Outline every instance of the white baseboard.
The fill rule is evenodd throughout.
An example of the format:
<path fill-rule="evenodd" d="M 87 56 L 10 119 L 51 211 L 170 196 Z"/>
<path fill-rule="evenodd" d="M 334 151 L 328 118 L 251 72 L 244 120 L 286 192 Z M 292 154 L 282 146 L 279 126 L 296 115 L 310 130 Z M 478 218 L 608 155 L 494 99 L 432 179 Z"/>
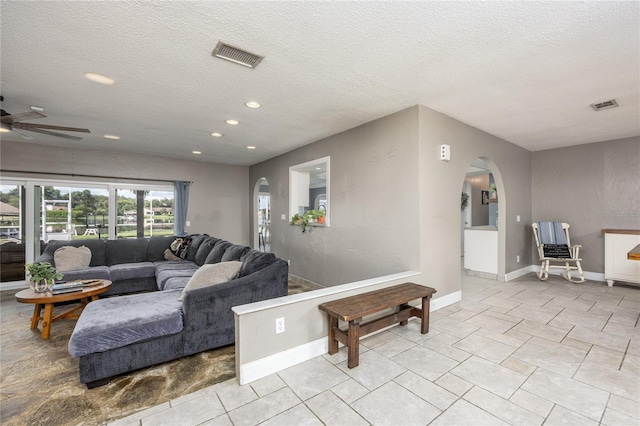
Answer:
<path fill-rule="evenodd" d="M 461 301 L 462 297 L 462 291 L 457 291 L 436 299 L 431 298 L 430 307 L 430 312 L 436 311 L 445 307 Z"/>
<path fill-rule="evenodd" d="M 239 377 L 238 379 L 241 386 L 249 383 L 316 357 L 328 353 L 328 341 L 327 337 L 321 338 L 276 354 L 271 355 L 239 366 Z M 461 291 L 458 291 L 436 299 L 431 299 L 430 307 L 430 311 L 433 312 L 460 301 L 462 296 Z"/>
<path fill-rule="evenodd" d="M 239 372 L 240 374 L 239 381 L 240 385 L 244 385 L 267 376 L 321 355 L 328 352 L 328 341 L 327 336 L 323 338 L 301 345 L 279 353 L 268 356 L 240 366 Z"/>
<path fill-rule="evenodd" d="M 506 274 L 505 277 L 505 281 L 507 282 L 518 278 L 526 275 L 532 272 L 534 272 L 534 265 L 530 265 L 525 267 L 511 272 Z M 539 267 L 538 265 L 538 269 L 539 271 Z"/>

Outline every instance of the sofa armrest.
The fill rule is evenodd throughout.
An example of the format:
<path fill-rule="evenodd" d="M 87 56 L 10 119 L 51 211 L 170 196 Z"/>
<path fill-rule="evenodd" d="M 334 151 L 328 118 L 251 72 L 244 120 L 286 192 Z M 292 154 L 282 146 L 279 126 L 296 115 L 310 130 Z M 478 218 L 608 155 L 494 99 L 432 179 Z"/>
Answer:
<path fill-rule="evenodd" d="M 280 259 L 263 269 L 247 276 L 212 286 L 193 290 L 183 294 L 183 306 L 185 341 L 185 355 L 195 353 L 212 348 L 233 343 L 235 339 L 235 321 L 232 307 L 287 295 L 288 291 L 288 265 L 286 261 Z"/>

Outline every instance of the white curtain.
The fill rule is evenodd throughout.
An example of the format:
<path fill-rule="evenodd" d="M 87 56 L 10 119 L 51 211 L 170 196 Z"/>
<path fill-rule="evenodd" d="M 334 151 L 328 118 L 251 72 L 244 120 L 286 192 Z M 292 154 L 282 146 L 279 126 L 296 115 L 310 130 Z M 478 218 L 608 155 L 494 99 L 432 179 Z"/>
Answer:
<path fill-rule="evenodd" d="M 174 213 L 174 234 L 177 236 L 183 236 L 188 234 L 185 230 L 189 195 L 189 187 L 190 183 L 185 181 L 174 181 L 175 198 Z"/>

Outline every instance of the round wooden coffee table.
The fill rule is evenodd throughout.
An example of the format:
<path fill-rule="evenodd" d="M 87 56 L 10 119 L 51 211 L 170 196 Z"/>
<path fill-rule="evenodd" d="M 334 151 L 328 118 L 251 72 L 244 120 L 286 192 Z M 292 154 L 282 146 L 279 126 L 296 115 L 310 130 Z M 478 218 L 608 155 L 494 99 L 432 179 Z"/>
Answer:
<path fill-rule="evenodd" d="M 52 323 L 58 320 L 66 318 L 77 319 L 80 315 L 80 311 L 91 301 L 97 300 L 99 294 L 106 292 L 112 283 L 110 280 L 99 280 L 103 283 L 96 285 L 84 287 L 80 291 L 58 294 L 55 295 L 50 292 L 37 293 L 30 289 L 26 289 L 19 292 L 15 295 L 17 301 L 23 303 L 35 303 L 34 312 L 31 321 L 31 329 L 36 329 L 41 319 L 42 321 L 41 336 L 44 340 L 49 338 Z M 73 308 L 65 312 L 53 317 L 53 308 L 55 303 L 66 301 L 78 301 L 82 304 Z M 42 309 L 44 306 L 44 314 L 41 316 Z M 93 280 L 83 280 L 86 281 L 95 281 Z"/>

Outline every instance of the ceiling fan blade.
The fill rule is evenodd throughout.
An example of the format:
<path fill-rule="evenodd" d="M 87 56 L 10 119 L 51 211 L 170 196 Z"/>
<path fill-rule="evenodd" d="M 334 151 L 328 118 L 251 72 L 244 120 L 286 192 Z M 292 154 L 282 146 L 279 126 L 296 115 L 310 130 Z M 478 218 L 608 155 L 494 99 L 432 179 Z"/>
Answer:
<path fill-rule="evenodd" d="M 27 133 L 27 132 L 20 130 L 14 128 L 13 131 L 14 131 L 22 136 L 22 138 L 30 140 L 32 140 L 35 138 Z"/>
<path fill-rule="evenodd" d="M 47 131 L 48 130 L 43 130 L 36 128 L 22 128 L 22 130 L 27 130 L 27 131 L 39 133 L 57 137 L 65 138 L 73 140 L 81 140 L 82 138 L 74 136 L 67 135 L 59 133 Z"/>
<path fill-rule="evenodd" d="M 52 125 L 41 124 L 31 123 L 13 123 L 13 127 L 26 130 L 30 130 L 35 128 L 42 129 L 46 129 L 64 131 L 81 132 L 86 133 L 90 133 L 89 129 L 69 127 Z"/>
<path fill-rule="evenodd" d="M 20 113 L 2 116 L 1 119 L 1 123 L 13 123 L 22 120 L 28 120 L 33 119 L 44 118 L 47 116 L 36 111 L 29 111 L 31 112 Z"/>

